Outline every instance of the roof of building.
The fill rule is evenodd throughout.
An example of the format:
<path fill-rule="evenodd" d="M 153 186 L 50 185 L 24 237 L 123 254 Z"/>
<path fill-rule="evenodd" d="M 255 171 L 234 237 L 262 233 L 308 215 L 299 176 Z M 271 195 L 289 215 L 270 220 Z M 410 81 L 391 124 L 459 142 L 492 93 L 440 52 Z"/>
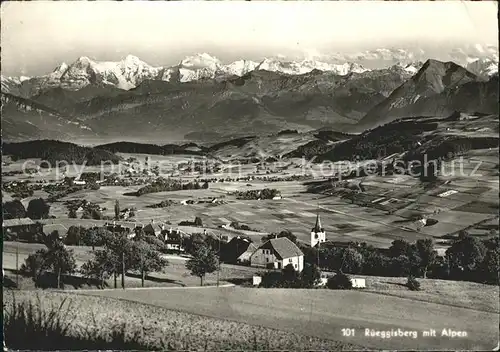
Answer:
<path fill-rule="evenodd" d="M 160 232 L 165 229 L 166 229 L 166 224 L 165 224 L 162 222 L 153 222 L 144 226 L 144 231 L 148 232 L 148 231 L 152 232 L 150 231 L 156 232 L 154 233 Z"/>
<path fill-rule="evenodd" d="M 322 232 L 323 232 L 323 228 L 321 224 L 321 221 L 319 213 L 318 212 L 315 225 L 312 231 L 317 233 Z"/>
<path fill-rule="evenodd" d="M 256 246 L 252 243 L 250 243 L 246 250 L 240 255 L 238 257 L 239 260 L 249 260 L 252 254 L 257 250 L 257 246 Z"/>
<path fill-rule="evenodd" d="M 25 217 L 27 218 L 23 218 L 13 219 L 3 220 L 2 228 L 3 227 L 21 226 L 26 225 L 31 225 L 35 224 L 35 222 L 29 218 Z"/>
<path fill-rule="evenodd" d="M 281 259 L 293 257 L 298 256 L 303 256 L 303 252 L 289 239 L 286 237 L 277 238 L 271 239 L 263 245 L 261 247 L 266 245 L 268 242 L 273 247 L 276 253 Z"/>

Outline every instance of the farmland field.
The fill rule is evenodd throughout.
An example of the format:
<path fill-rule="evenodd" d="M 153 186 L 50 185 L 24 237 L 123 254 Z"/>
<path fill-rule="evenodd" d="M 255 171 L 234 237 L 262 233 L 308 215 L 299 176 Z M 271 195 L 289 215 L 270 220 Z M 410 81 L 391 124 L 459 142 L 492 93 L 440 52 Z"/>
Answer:
<path fill-rule="evenodd" d="M 246 224 L 258 233 L 245 233 L 258 240 L 265 234 L 289 229 L 302 241 L 309 242 L 310 230 L 314 225 L 316 213 L 320 212 L 328 241 L 361 241 L 379 247 L 388 247 L 394 239 L 400 238 L 410 241 L 431 237 L 437 238 L 494 218 L 498 211 L 498 195 L 499 189 L 497 164 L 498 148 L 483 150 L 474 150 L 468 158 L 445 163 L 444 170 L 449 173 L 441 176 L 443 183 L 427 190 L 417 178 L 405 175 L 367 176 L 358 179 L 364 184 L 365 191 L 358 194 L 353 201 L 333 195 L 307 193 L 307 186 L 301 181 L 282 181 L 274 182 L 256 179 L 244 181 L 231 181 L 211 183 L 207 189 L 150 193 L 138 197 L 126 194 L 136 192 L 141 186 L 103 186 L 98 190 L 85 190 L 70 194 L 51 204 L 51 215 L 57 217 L 49 222 L 62 231 L 77 222 L 83 226 L 94 226 L 98 221 L 68 219 L 68 210 L 63 202 L 84 198 L 104 208 L 103 215 L 112 216 L 115 199 L 119 200 L 121 208 L 136 208 L 135 222 L 148 224 L 152 219 L 169 222 L 175 228 L 180 221 L 192 220 L 197 216 L 202 219 L 204 227 L 213 231 L 233 236 L 239 232 L 222 230 L 218 227 L 236 221 Z M 257 164 L 244 164 L 231 171 L 231 161 L 224 162 L 224 171 L 216 177 L 284 176 L 304 173 L 298 160 L 282 160 L 283 164 L 296 165 L 285 170 L 261 174 L 256 170 Z M 280 200 L 237 200 L 232 192 L 276 187 L 284 198 Z M 166 156 L 139 154 L 122 154 L 124 158 L 135 157 L 142 161 L 148 155 L 151 164 L 164 163 L 174 165 L 201 158 L 189 155 L 178 155 Z M 436 222 L 418 230 L 412 222 L 403 222 L 418 214 L 425 214 Z M 201 203 L 181 206 L 180 201 L 205 199 L 220 198 L 223 204 Z M 481 162 L 475 175 L 451 175 L 450 170 L 460 166 L 464 173 L 471 173 L 479 161 Z M 324 181 L 319 164 L 313 164 L 310 169 L 317 182 Z M 185 173 L 175 177 L 188 182 L 200 176 L 196 173 Z M 5 177 L 12 181 L 26 179 L 36 182 L 38 176 L 30 178 L 23 174 Z M 166 199 L 177 203 L 164 208 L 150 208 Z M 21 200 L 26 207 L 31 198 L 48 196 L 42 191 L 36 191 L 34 196 Z M 7 166 L 8 171 L 19 170 L 24 162 L 18 161 Z M 53 171 L 43 179 L 50 182 L 54 180 L 57 174 Z M 203 229 L 187 228 L 188 232 L 199 231 Z M 94 167 L 84 171 L 100 171 Z M 4 192 L 7 198 L 11 195 Z"/>

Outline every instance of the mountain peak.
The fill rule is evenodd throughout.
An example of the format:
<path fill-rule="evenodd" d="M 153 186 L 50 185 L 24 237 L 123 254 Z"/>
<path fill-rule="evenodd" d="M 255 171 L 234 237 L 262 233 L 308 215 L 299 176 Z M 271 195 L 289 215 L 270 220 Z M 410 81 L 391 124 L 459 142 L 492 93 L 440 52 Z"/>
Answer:
<path fill-rule="evenodd" d="M 62 63 L 54 69 L 53 73 L 57 73 L 62 75 L 67 69 L 68 71 L 69 66 L 64 62 Z"/>
<path fill-rule="evenodd" d="M 124 61 L 129 62 L 142 62 L 138 57 L 130 54 L 125 57 Z"/>
<path fill-rule="evenodd" d="M 91 59 L 86 56 L 83 56 L 79 57 L 76 61 L 76 62 L 83 63 L 91 63 L 92 61 Z"/>
<path fill-rule="evenodd" d="M 221 61 L 217 58 L 207 53 L 201 53 L 194 55 L 185 57 L 180 63 L 179 66 L 190 69 L 203 68 L 209 68 L 213 70 L 218 69 L 222 65 Z"/>

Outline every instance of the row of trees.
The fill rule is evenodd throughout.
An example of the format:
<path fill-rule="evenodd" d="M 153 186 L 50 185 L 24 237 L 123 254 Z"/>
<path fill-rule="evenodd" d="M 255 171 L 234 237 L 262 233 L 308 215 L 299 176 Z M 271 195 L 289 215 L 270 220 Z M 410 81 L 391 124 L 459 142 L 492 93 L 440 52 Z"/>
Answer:
<path fill-rule="evenodd" d="M 104 162 L 111 162 L 116 164 L 122 159 L 109 151 L 98 148 L 83 147 L 72 143 L 50 140 L 37 140 L 15 143 L 5 143 L 2 145 L 4 154 L 11 155 L 13 161 L 21 159 L 39 158 L 48 162 L 40 165 L 42 167 L 55 166 L 62 162 L 72 164 L 85 165 L 89 166 L 94 165 L 100 165 Z"/>
<path fill-rule="evenodd" d="M 498 284 L 499 259 L 499 249 L 498 236 L 485 240 L 480 240 L 470 235 L 466 232 L 462 232 L 452 245 L 448 248 L 444 257 L 438 256 L 431 239 L 423 239 L 412 243 L 402 240 L 395 240 L 386 253 L 364 243 L 351 243 L 347 248 L 327 247 L 320 248 L 318 256 L 317 249 L 308 247 L 301 248 L 305 255 L 305 261 L 311 263 L 318 263 L 323 268 L 353 274 L 357 274 L 398 277 L 411 275 L 416 277 L 475 281 L 485 283 Z"/>
<path fill-rule="evenodd" d="M 105 286 L 105 280 L 114 277 L 114 287 L 117 288 L 117 278 L 121 275 L 122 288 L 125 288 L 125 277 L 127 272 L 136 271 L 140 273 L 142 287 L 148 273 L 160 271 L 169 264 L 160 254 L 164 248 L 164 244 L 154 236 L 148 236 L 141 232 L 133 239 L 129 239 L 126 234 L 113 234 L 108 231 L 98 228 L 88 230 L 88 236 L 83 237 L 86 241 L 90 241 L 93 246 L 98 245 L 102 247 L 93 251 L 93 258 L 82 265 L 78 272 L 85 277 L 98 280 L 101 286 Z M 56 230 L 49 235 L 44 237 L 44 241 L 47 247 L 29 256 L 21 268 L 22 272 L 29 275 L 37 282 L 44 272 L 51 272 L 57 276 L 57 287 L 61 288 L 61 276 L 77 272 L 73 250 L 67 248 Z M 68 236 L 74 238 L 78 236 L 80 229 L 73 227 L 64 241 L 69 242 Z"/>
<path fill-rule="evenodd" d="M 280 195 L 280 192 L 276 189 L 272 189 L 264 188 L 266 189 L 259 190 L 237 191 L 235 193 L 236 198 L 239 199 L 248 200 L 267 199 L 271 199 L 275 197 Z"/>
<path fill-rule="evenodd" d="M 158 178 L 154 182 L 139 189 L 136 193 L 137 197 L 146 194 L 160 192 L 169 191 L 186 190 L 190 190 L 207 189 L 209 186 L 208 182 L 201 184 L 197 181 L 185 183 L 183 183 L 179 180 L 172 179 L 166 178 Z"/>
<path fill-rule="evenodd" d="M 149 273 L 163 270 L 169 264 L 161 255 L 161 251 L 163 243 L 154 236 L 149 236 L 143 233 L 140 233 L 130 240 L 126 234 L 114 234 L 106 236 L 103 247 L 94 251 L 94 258 L 83 264 L 80 271 L 87 277 L 98 279 L 104 287 L 104 280 L 114 277 L 114 287 L 117 288 L 117 277 L 121 275 L 121 282 L 122 288 L 125 288 L 125 276 L 128 271 L 139 271 L 141 278 L 141 284 L 144 288 L 145 278 Z"/>
<path fill-rule="evenodd" d="M 50 207 L 47 203 L 43 198 L 37 198 L 39 199 L 34 199 L 29 202 L 27 209 L 24 206 L 20 200 L 15 200 L 6 202 L 2 204 L 3 212 L 3 219 L 10 219 L 23 218 L 28 217 L 34 220 L 45 219 L 49 218 Z"/>

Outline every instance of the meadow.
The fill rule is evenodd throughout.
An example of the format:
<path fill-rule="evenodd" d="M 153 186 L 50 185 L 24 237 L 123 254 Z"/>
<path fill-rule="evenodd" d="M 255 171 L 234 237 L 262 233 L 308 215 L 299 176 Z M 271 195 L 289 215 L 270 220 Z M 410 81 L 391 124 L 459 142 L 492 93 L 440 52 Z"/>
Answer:
<path fill-rule="evenodd" d="M 104 297 L 110 297 L 131 302 L 137 302 L 158 307 L 200 315 L 213 318 L 281 330 L 300 335 L 311 335 L 317 338 L 334 340 L 347 343 L 353 343 L 371 348 L 394 349 L 489 349 L 498 341 L 498 309 L 476 310 L 472 307 L 457 307 L 455 298 L 451 297 L 438 303 L 434 301 L 438 293 L 423 295 L 422 300 L 417 297 L 399 297 L 391 295 L 359 291 L 339 291 L 323 289 L 310 290 L 292 289 L 261 289 L 234 287 L 227 288 L 144 290 L 132 291 L 114 290 L 78 292 L 80 294 Z M 440 332 L 444 328 L 467 332 L 468 336 L 460 339 L 439 336 L 429 339 L 419 338 L 415 340 L 406 338 L 378 339 L 364 336 L 364 328 L 385 331 L 398 328 L 418 331 L 420 335 L 425 330 L 433 328 Z M 355 338 L 342 336 L 341 328 L 355 328 L 357 333 Z M 490 296 L 494 293 L 485 291 Z M 456 289 L 462 285 L 457 284 Z"/>
<path fill-rule="evenodd" d="M 4 298 L 5 306 L 4 311 L 10 309 L 14 295 L 17 302 L 33 302 L 38 309 L 49 313 L 63 303 L 60 313 L 63 323 L 69 324 L 67 335 L 77 338 L 96 335 L 106 341 L 112 341 L 117 330 L 124 333 L 123 340 L 134 341 L 135 348 L 163 350 L 168 349 L 198 351 L 225 350 L 291 350 L 295 351 L 312 350 L 358 350 L 362 347 L 351 342 L 341 342 L 326 338 L 318 338 L 286 331 L 277 326 L 271 328 L 240 322 L 165 309 L 153 304 L 146 304 L 125 300 L 106 297 L 88 296 L 57 292 L 37 292 L 38 298 L 31 292 L 26 291 L 16 292 L 6 292 Z M 175 290 L 161 290 L 161 295 L 167 296 Z M 9 336 L 7 335 L 7 344 L 9 347 Z"/>
<path fill-rule="evenodd" d="M 150 273 L 146 278 L 145 283 L 145 287 L 173 287 L 196 286 L 200 286 L 200 278 L 190 275 L 190 273 L 185 267 L 186 258 L 174 256 L 165 256 L 170 264 L 161 272 Z M 19 266 L 23 264 L 28 255 L 39 249 L 45 248 L 46 245 L 30 243 L 4 242 L 3 257 L 3 267 L 6 271 L 6 276 L 15 283 L 16 279 L 15 271 L 16 267 L 16 250 L 18 250 Z M 243 280 L 248 280 L 260 270 L 258 269 L 245 266 L 239 266 L 227 264 L 221 264 L 219 275 L 220 284 L 226 284 L 230 282 L 237 282 Z M 73 250 L 77 266 L 78 267 L 93 257 L 91 247 L 79 246 L 68 246 L 68 248 Z M 126 278 L 126 287 L 141 287 L 141 280 L 139 275 L 129 272 Z M 85 281 L 73 279 L 68 279 L 65 289 L 80 288 L 96 288 L 94 286 L 89 287 Z M 35 289 L 32 279 L 21 276 L 18 277 L 20 289 Z M 217 272 L 207 274 L 204 280 L 204 285 L 216 285 L 217 281 Z M 114 287 L 114 282 L 113 277 L 105 281 L 108 288 Z M 118 278 L 118 286 L 120 286 L 120 278 Z"/>

